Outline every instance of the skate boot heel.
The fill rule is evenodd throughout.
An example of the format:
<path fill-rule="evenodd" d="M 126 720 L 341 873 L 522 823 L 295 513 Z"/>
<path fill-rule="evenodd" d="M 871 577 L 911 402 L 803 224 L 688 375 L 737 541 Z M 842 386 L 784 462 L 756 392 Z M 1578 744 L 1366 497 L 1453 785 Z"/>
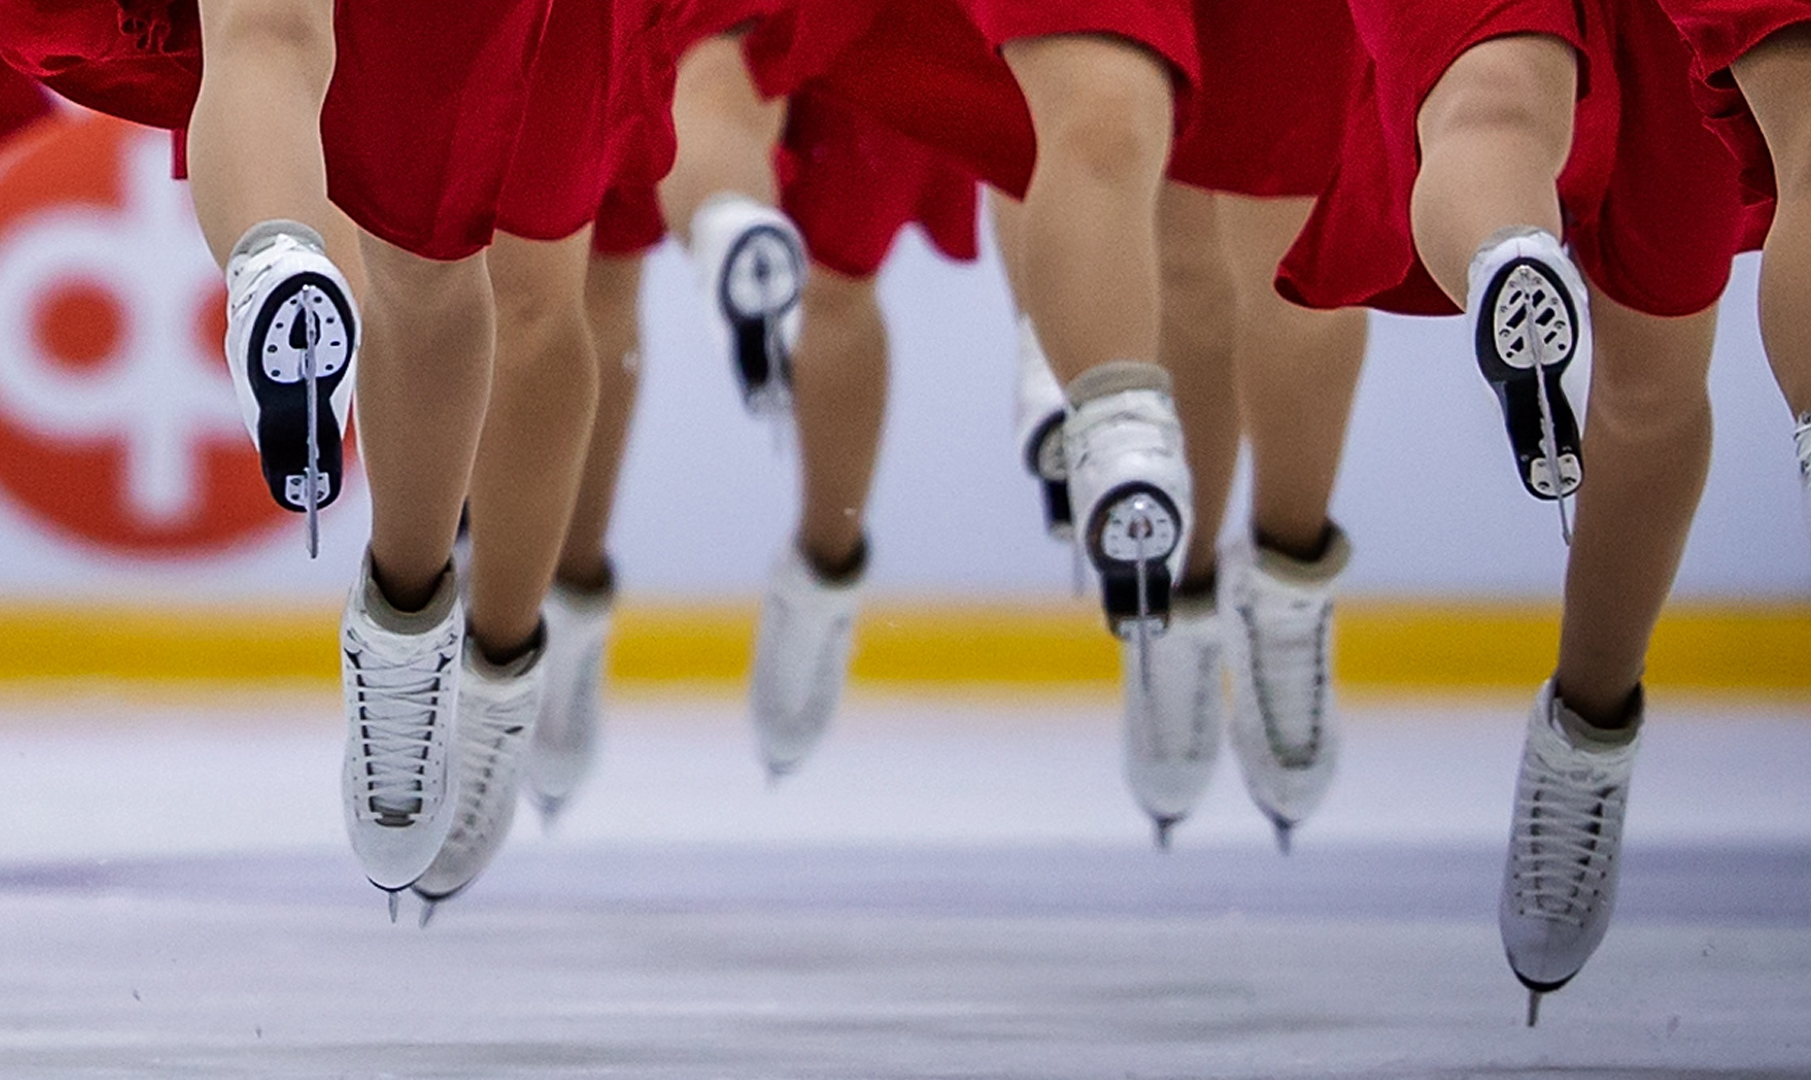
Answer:
<path fill-rule="evenodd" d="M 239 243 L 228 263 L 228 326 L 225 345 L 228 364 L 247 430 L 260 454 L 261 470 L 271 497 L 285 509 L 306 515 L 306 543 L 311 557 L 318 553 L 318 511 L 338 499 L 343 479 L 342 432 L 349 416 L 353 369 L 358 346 L 357 314 L 346 279 L 322 251 L 319 234 L 298 222 L 270 221 L 254 226 Z"/>
<path fill-rule="evenodd" d="M 740 196 L 722 195 L 706 201 L 692 218 L 692 251 L 707 296 L 717 309 L 720 341 L 726 333 L 733 368 L 746 409 L 758 417 L 778 417 L 790 411 L 790 357 L 798 338 L 802 318 L 801 299 L 808 271 L 803 242 L 796 228 L 780 211 Z"/>
<path fill-rule="evenodd" d="M 300 473 L 286 476 L 285 480 L 283 500 L 285 504 L 299 511 L 307 512 L 310 474 Z M 331 480 L 323 471 L 313 471 L 313 490 L 316 506 L 324 505 L 331 490 Z"/>
<path fill-rule="evenodd" d="M 1182 517 L 1174 502 L 1161 490 L 1149 483 L 1127 482 L 1101 499 L 1089 528 L 1087 550 L 1102 582 L 1102 601 L 1109 630 L 1124 641 L 1161 634 L 1168 624 L 1171 576 L 1167 560 L 1180 543 Z"/>

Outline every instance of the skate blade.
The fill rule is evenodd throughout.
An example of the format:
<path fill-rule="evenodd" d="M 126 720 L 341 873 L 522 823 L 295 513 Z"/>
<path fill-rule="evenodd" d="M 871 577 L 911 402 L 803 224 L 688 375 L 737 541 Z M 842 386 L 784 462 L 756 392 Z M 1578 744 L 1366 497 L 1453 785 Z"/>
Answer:
<path fill-rule="evenodd" d="M 1180 516 L 1164 495 L 1145 487 L 1103 504 L 1104 512 L 1096 511 L 1096 523 L 1092 526 L 1089 553 L 1101 576 L 1102 600 L 1110 632 L 1122 640 L 1139 644 L 1141 684 L 1149 691 L 1147 647 L 1151 638 L 1159 636 L 1168 628 L 1171 582 L 1167 560 L 1181 540 Z"/>
<path fill-rule="evenodd" d="M 380 886 L 375 886 L 385 893 L 387 912 L 390 921 L 393 925 L 397 923 L 399 915 L 401 889 L 391 889 Z"/>
<path fill-rule="evenodd" d="M 1278 817 L 1273 817 L 1272 822 L 1275 840 L 1279 851 L 1283 856 L 1289 856 L 1292 852 L 1292 848 L 1294 823 L 1288 821 Z"/>
<path fill-rule="evenodd" d="M 1174 827 L 1184 819 L 1180 814 L 1170 816 L 1153 816 L 1153 837 L 1155 849 L 1167 853 L 1171 848 L 1171 838 Z"/>
<path fill-rule="evenodd" d="M 307 399 L 307 457 L 304 481 L 305 546 L 310 559 L 318 558 L 319 549 L 319 513 L 322 496 L 321 488 L 324 478 L 320 470 L 318 376 L 316 353 L 319 337 L 319 325 L 310 305 L 311 287 L 303 286 L 299 293 L 305 337 L 303 368 Z"/>
<path fill-rule="evenodd" d="M 1528 993 L 1526 1016 L 1526 1027 L 1533 1028 L 1538 1024 L 1540 1005 L 1544 995 L 1542 991 L 1530 989 Z"/>
<path fill-rule="evenodd" d="M 558 798 L 542 796 L 532 799 L 538 814 L 544 836 L 552 836 L 556 831 L 566 800 Z"/>
<path fill-rule="evenodd" d="M 422 896 L 422 902 L 418 917 L 418 929 L 424 930 L 428 928 L 438 907 L 440 901 Z"/>

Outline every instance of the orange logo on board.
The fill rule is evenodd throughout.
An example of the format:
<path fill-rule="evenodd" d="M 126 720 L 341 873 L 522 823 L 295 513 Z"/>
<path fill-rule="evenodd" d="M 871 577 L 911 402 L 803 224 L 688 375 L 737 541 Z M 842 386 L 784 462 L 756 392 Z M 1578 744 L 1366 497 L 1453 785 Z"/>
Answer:
<path fill-rule="evenodd" d="M 94 114 L 71 114 L 31 128 L 16 144 L 0 148 L 0 498 L 55 531 L 125 555 L 162 556 L 211 553 L 288 519 L 266 493 L 223 358 L 224 285 L 194 222 L 186 185 L 170 180 L 170 136 Z"/>

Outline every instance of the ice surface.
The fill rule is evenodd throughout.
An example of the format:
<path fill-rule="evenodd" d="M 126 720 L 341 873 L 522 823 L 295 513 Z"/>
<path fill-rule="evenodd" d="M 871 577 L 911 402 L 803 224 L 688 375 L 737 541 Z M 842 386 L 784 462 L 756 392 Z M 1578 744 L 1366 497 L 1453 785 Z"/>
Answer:
<path fill-rule="evenodd" d="M 336 800 L 339 732 L 331 697 L 145 702 L 98 695 L 0 702 L 0 1077 L 649 1077 L 1402 1078 L 1406 1080 L 1777 1080 L 1811 1074 L 1811 716 L 1789 707 L 1656 710 L 1636 774 L 1619 923 L 1583 975 L 1547 1001 L 1539 1029 L 1522 1028 L 1523 995 L 1500 956 L 1493 913 L 1522 703 L 1350 707 L 1346 760 L 1334 794 L 1285 860 L 1225 758 L 1206 806 L 1162 856 L 1120 784 L 1112 701 L 859 700 L 805 771 L 768 791 L 738 704 L 715 699 L 616 702 L 598 776 L 551 838 L 525 812 L 512 843 L 481 882 L 418 931 L 411 908 L 396 927 L 344 848 Z"/>

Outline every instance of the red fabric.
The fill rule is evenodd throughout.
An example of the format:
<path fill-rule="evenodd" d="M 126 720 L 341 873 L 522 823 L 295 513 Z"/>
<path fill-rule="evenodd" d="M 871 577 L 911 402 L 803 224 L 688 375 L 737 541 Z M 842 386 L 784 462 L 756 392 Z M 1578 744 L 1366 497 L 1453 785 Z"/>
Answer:
<path fill-rule="evenodd" d="M 1013 195 L 1023 195 L 1035 161 L 1036 146 L 1027 106 L 999 49 L 1011 40 L 1070 34 L 1109 34 L 1142 44 L 1164 60 L 1176 79 L 1179 123 L 1200 74 L 1191 0 L 1129 0 L 1108 5 L 1091 0 L 797 0 L 794 10 L 751 34 L 749 49 L 764 92 L 790 92 L 797 78 L 815 77 L 825 92 L 930 147 L 986 181 Z"/>
<path fill-rule="evenodd" d="M 33 79 L 4 64 L 0 64 L 0 145 L 37 120 L 49 114 L 54 108 L 50 95 Z"/>
<path fill-rule="evenodd" d="M 812 260 L 848 278 L 871 278 L 883 264 L 900 229 L 918 223 L 935 246 L 951 259 L 970 260 L 977 256 L 977 186 L 974 178 L 918 143 L 807 87 L 789 101 L 787 125 L 775 157 L 782 207 L 801 230 Z M 612 186 L 596 216 L 593 250 L 603 255 L 626 256 L 645 250 L 661 239 L 666 227 L 652 186 Z"/>
<path fill-rule="evenodd" d="M 336 12 L 337 64 L 321 119 L 330 196 L 357 224 L 379 238 L 425 258 L 452 260 L 475 254 L 489 244 L 495 231 L 503 184 L 523 128 L 530 95 L 530 73 L 551 0 L 468 0 L 455 10 L 436 0 L 339 0 Z"/>
<path fill-rule="evenodd" d="M 750 73 L 761 92 L 769 98 L 788 97 L 806 82 L 824 74 L 865 33 L 887 0 L 789 0 L 775 5 L 751 29 L 743 44 Z"/>
<path fill-rule="evenodd" d="M 817 56 L 834 44 L 840 45 L 814 82 L 819 90 L 873 117 L 879 123 L 925 144 L 988 182 L 1012 194 L 1022 196 L 1031 174 L 1037 148 L 1027 107 L 1009 68 L 976 24 L 962 0 L 801 0 L 787 19 L 772 20 L 757 33 L 762 36 L 783 28 L 792 54 Z M 751 40 L 751 52 L 762 43 Z"/>
<path fill-rule="evenodd" d="M 790 100 L 785 134 L 776 164 L 780 180 L 782 207 L 801 230 L 812 259 L 844 277 L 871 278 L 883 264 L 899 231 L 910 223 L 920 224 L 934 245 L 951 259 L 973 260 L 976 256 L 978 190 L 976 178 L 921 144 L 808 87 Z"/>
<path fill-rule="evenodd" d="M 792 0 L 671 0 L 665 7 L 664 17 L 675 52 L 681 54 L 692 45 L 702 40 L 752 25 L 786 8 Z"/>
<path fill-rule="evenodd" d="M 1097 0 L 960 0 L 985 39 L 996 48 L 1015 40 L 1067 34 L 1088 33 L 1115 35 L 1146 47 L 1164 59 L 1185 84 L 1192 86 L 1200 82 L 1200 58 L 1197 46 L 1191 0 L 1116 0 L 1108 4 Z"/>
<path fill-rule="evenodd" d="M 1194 187 L 1261 197 L 1318 195 L 1336 172 L 1342 125 L 1366 63 L 1346 0 L 1195 0 L 1194 33 L 1200 49 L 1200 86 L 1183 111 L 1169 169 L 1170 178 Z"/>
<path fill-rule="evenodd" d="M 1788 27 L 1811 22 L 1811 5 L 1802 0 L 1657 0 L 1685 38 L 1692 55 L 1691 71 L 1695 98 L 1712 131 L 1723 140 L 1737 160 L 1754 227 L 1763 231 L 1771 221 L 1772 205 L 1777 192 L 1771 156 L 1761 132 L 1729 69 L 1734 62 L 1769 36 Z"/>
<path fill-rule="evenodd" d="M 0 62 L 37 80 L 72 101 L 104 113 L 150 126 L 174 129 L 185 128 L 199 87 L 201 64 L 199 16 L 194 0 L 0 0 Z"/>
<path fill-rule="evenodd" d="M 1347 123 L 1338 175 L 1281 267 L 1277 287 L 1288 297 L 1315 307 L 1363 305 L 1410 313 L 1449 314 L 1456 308 L 1434 284 L 1414 252 L 1408 203 L 1419 161 L 1414 125 L 1421 102 L 1453 60 L 1473 44 L 1505 34 L 1528 32 L 1559 36 L 1579 51 L 1581 76 L 1572 153 L 1558 181 L 1567 237 L 1584 274 L 1618 302 L 1653 315 L 1674 316 L 1700 311 L 1721 296 L 1732 256 L 1756 240 L 1741 204 L 1734 159 L 1705 127 L 1692 103 L 1684 44 L 1652 0 L 1350 0 L 1360 33 L 1375 60 L 1360 87 Z"/>
<path fill-rule="evenodd" d="M 657 7 L 649 0 L 554 0 L 534 66 L 525 118 L 499 201 L 496 228 L 522 238 L 546 241 L 566 237 L 594 220 L 610 184 L 645 185 L 657 181 L 671 165 L 674 149 L 671 113 L 673 60 Z"/>
<path fill-rule="evenodd" d="M 641 253 L 659 243 L 666 235 L 666 226 L 653 185 L 615 185 L 607 190 L 595 218 L 591 249 L 600 256 L 625 257 Z"/>

